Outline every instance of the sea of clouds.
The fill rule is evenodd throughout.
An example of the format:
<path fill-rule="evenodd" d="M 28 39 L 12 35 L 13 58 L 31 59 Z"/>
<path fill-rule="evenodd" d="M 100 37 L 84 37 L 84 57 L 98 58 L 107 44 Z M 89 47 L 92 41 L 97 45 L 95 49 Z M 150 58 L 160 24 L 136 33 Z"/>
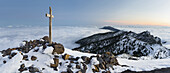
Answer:
<path fill-rule="evenodd" d="M 48 36 L 48 27 L 40 27 L 36 26 L 34 27 L 0 27 L 0 50 L 7 49 L 7 48 L 11 48 L 19 46 L 20 43 L 24 40 L 32 40 L 42 38 L 44 36 Z M 63 44 L 66 48 L 72 49 L 78 46 L 80 46 L 74 43 L 74 42 L 84 37 L 85 37 L 89 36 L 93 34 L 100 33 L 109 32 L 109 30 L 99 29 L 101 27 L 83 27 L 65 26 L 54 26 L 53 29 L 52 34 L 52 38 L 55 42 Z M 129 31 L 133 31 L 138 33 L 144 31 L 149 31 L 155 36 L 156 36 L 160 37 L 163 41 L 167 41 L 167 43 L 163 46 L 167 46 L 165 47 L 170 48 L 170 28 L 168 27 L 149 26 L 125 26 L 127 25 L 120 26 L 116 25 L 118 26 L 112 26 L 114 27 L 123 30 Z"/>

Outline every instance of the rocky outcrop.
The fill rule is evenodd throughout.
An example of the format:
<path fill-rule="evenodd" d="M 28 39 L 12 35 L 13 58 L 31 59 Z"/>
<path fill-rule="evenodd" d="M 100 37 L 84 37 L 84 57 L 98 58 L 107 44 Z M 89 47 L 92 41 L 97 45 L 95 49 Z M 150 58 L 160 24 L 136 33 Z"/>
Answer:
<path fill-rule="evenodd" d="M 109 51 L 115 55 L 124 54 L 122 53 L 130 54 L 130 55 L 138 57 L 151 55 L 155 58 L 164 58 L 168 56 L 169 56 L 169 51 L 163 45 L 162 47 L 161 39 L 158 37 L 154 37 L 154 36 L 149 33 L 151 32 L 145 31 L 143 32 L 138 34 L 131 31 L 124 31 L 120 30 L 118 31 L 95 34 L 91 36 L 81 39 L 75 42 L 78 44 L 80 44 L 80 47 L 75 48 L 72 50 L 77 50 L 82 52 L 86 52 L 98 54 L 101 54 L 106 52 Z"/>
<path fill-rule="evenodd" d="M 58 69 L 62 68 L 66 68 L 66 71 L 61 71 L 59 72 L 64 73 L 73 73 L 74 69 L 76 69 L 76 73 L 85 73 L 89 72 L 89 69 L 92 72 L 100 72 L 102 71 L 103 73 L 105 72 L 107 73 L 109 69 L 110 69 L 114 70 L 113 66 L 118 65 L 120 65 L 119 64 L 116 58 L 112 53 L 108 52 L 98 55 L 88 56 L 83 56 L 79 57 L 67 54 L 68 53 L 64 53 L 64 46 L 61 44 L 56 43 L 54 42 L 51 44 L 48 43 L 48 37 L 46 36 L 39 40 L 36 40 L 24 41 L 24 43 L 22 43 L 22 46 L 15 48 L 10 48 L 6 50 L 1 51 L 2 57 L 5 58 L 13 59 L 14 56 L 18 54 L 21 55 L 20 66 L 17 71 L 20 72 L 31 72 L 29 73 L 44 72 L 42 71 L 46 69 L 45 68 L 49 67 L 50 68 L 55 71 L 60 71 L 58 70 Z M 47 60 L 48 63 L 45 62 L 45 64 L 47 67 L 43 68 L 37 66 L 33 64 L 31 66 L 31 63 L 38 63 L 40 59 L 42 63 L 45 59 L 42 61 L 42 57 L 40 57 L 39 55 L 42 54 L 43 56 L 47 55 L 48 57 L 49 55 L 52 60 L 49 59 L 49 61 Z M 5 64 L 9 62 L 9 61 L 5 59 L 3 62 L 3 64 Z M 47 57 L 43 57 L 44 58 L 46 58 Z M 37 53 L 38 55 L 36 55 Z M 16 52 L 17 51 L 19 52 Z M 35 54 L 32 54 L 33 53 Z"/>

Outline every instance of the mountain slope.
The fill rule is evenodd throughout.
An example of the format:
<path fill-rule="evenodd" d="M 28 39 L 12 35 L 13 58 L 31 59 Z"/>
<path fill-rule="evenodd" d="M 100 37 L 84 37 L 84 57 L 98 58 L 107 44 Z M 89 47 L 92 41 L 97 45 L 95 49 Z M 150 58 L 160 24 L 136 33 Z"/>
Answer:
<path fill-rule="evenodd" d="M 151 32 L 145 31 L 143 32 L 138 34 L 131 31 L 124 31 L 120 30 L 120 31 L 111 32 L 95 34 L 91 36 L 81 39 L 75 42 L 81 46 L 73 49 L 76 50 L 84 52 L 88 52 L 92 53 L 101 54 L 107 52 L 107 51 L 111 52 L 116 55 L 122 54 L 124 53 L 129 54 L 133 56 L 139 57 L 144 56 L 151 56 L 155 58 L 164 58 L 168 56 L 169 56 L 169 51 L 166 47 L 162 46 L 161 39 L 158 37 L 154 37 L 154 36 L 149 33 Z"/>

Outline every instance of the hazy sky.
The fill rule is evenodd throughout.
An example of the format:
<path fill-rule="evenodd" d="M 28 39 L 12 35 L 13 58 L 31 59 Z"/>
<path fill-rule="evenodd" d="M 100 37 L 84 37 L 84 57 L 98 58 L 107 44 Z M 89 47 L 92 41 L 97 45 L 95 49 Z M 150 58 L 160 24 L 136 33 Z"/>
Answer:
<path fill-rule="evenodd" d="M 53 21 L 53 25 L 67 25 L 71 26 L 98 25 L 104 25 L 125 24 L 129 24 L 158 25 L 163 25 L 170 26 L 170 0 L 1 0 L 0 3 L 0 25 L 6 26 L 13 25 L 11 26 L 24 25 L 48 25 L 48 18 L 46 18 L 44 14 L 49 12 L 49 6 L 51 6 L 53 11 L 54 18 Z"/>

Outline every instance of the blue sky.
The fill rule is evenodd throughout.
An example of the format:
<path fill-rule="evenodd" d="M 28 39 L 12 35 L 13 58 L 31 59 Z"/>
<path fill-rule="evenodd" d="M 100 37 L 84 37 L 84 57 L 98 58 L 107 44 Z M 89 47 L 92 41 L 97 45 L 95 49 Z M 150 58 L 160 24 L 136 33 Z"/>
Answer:
<path fill-rule="evenodd" d="M 170 26 L 170 1 L 168 0 L 1 0 L 0 5 L 0 25 L 5 26 L 9 26 L 9 25 L 13 26 L 22 25 L 28 25 L 26 26 L 33 25 L 39 25 L 41 26 L 48 25 L 48 18 L 45 17 L 45 13 L 49 12 L 48 8 L 51 6 L 53 11 L 54 18 L 53 21 L 53 25 L 60 26 L 66 26 L 64 25 L 71 26 L 77 26 L 106 25 L 124 24 L 129 25 L 129 24 L 138 25 L 138 24 L 145 25 L 157 25 Z"/>

